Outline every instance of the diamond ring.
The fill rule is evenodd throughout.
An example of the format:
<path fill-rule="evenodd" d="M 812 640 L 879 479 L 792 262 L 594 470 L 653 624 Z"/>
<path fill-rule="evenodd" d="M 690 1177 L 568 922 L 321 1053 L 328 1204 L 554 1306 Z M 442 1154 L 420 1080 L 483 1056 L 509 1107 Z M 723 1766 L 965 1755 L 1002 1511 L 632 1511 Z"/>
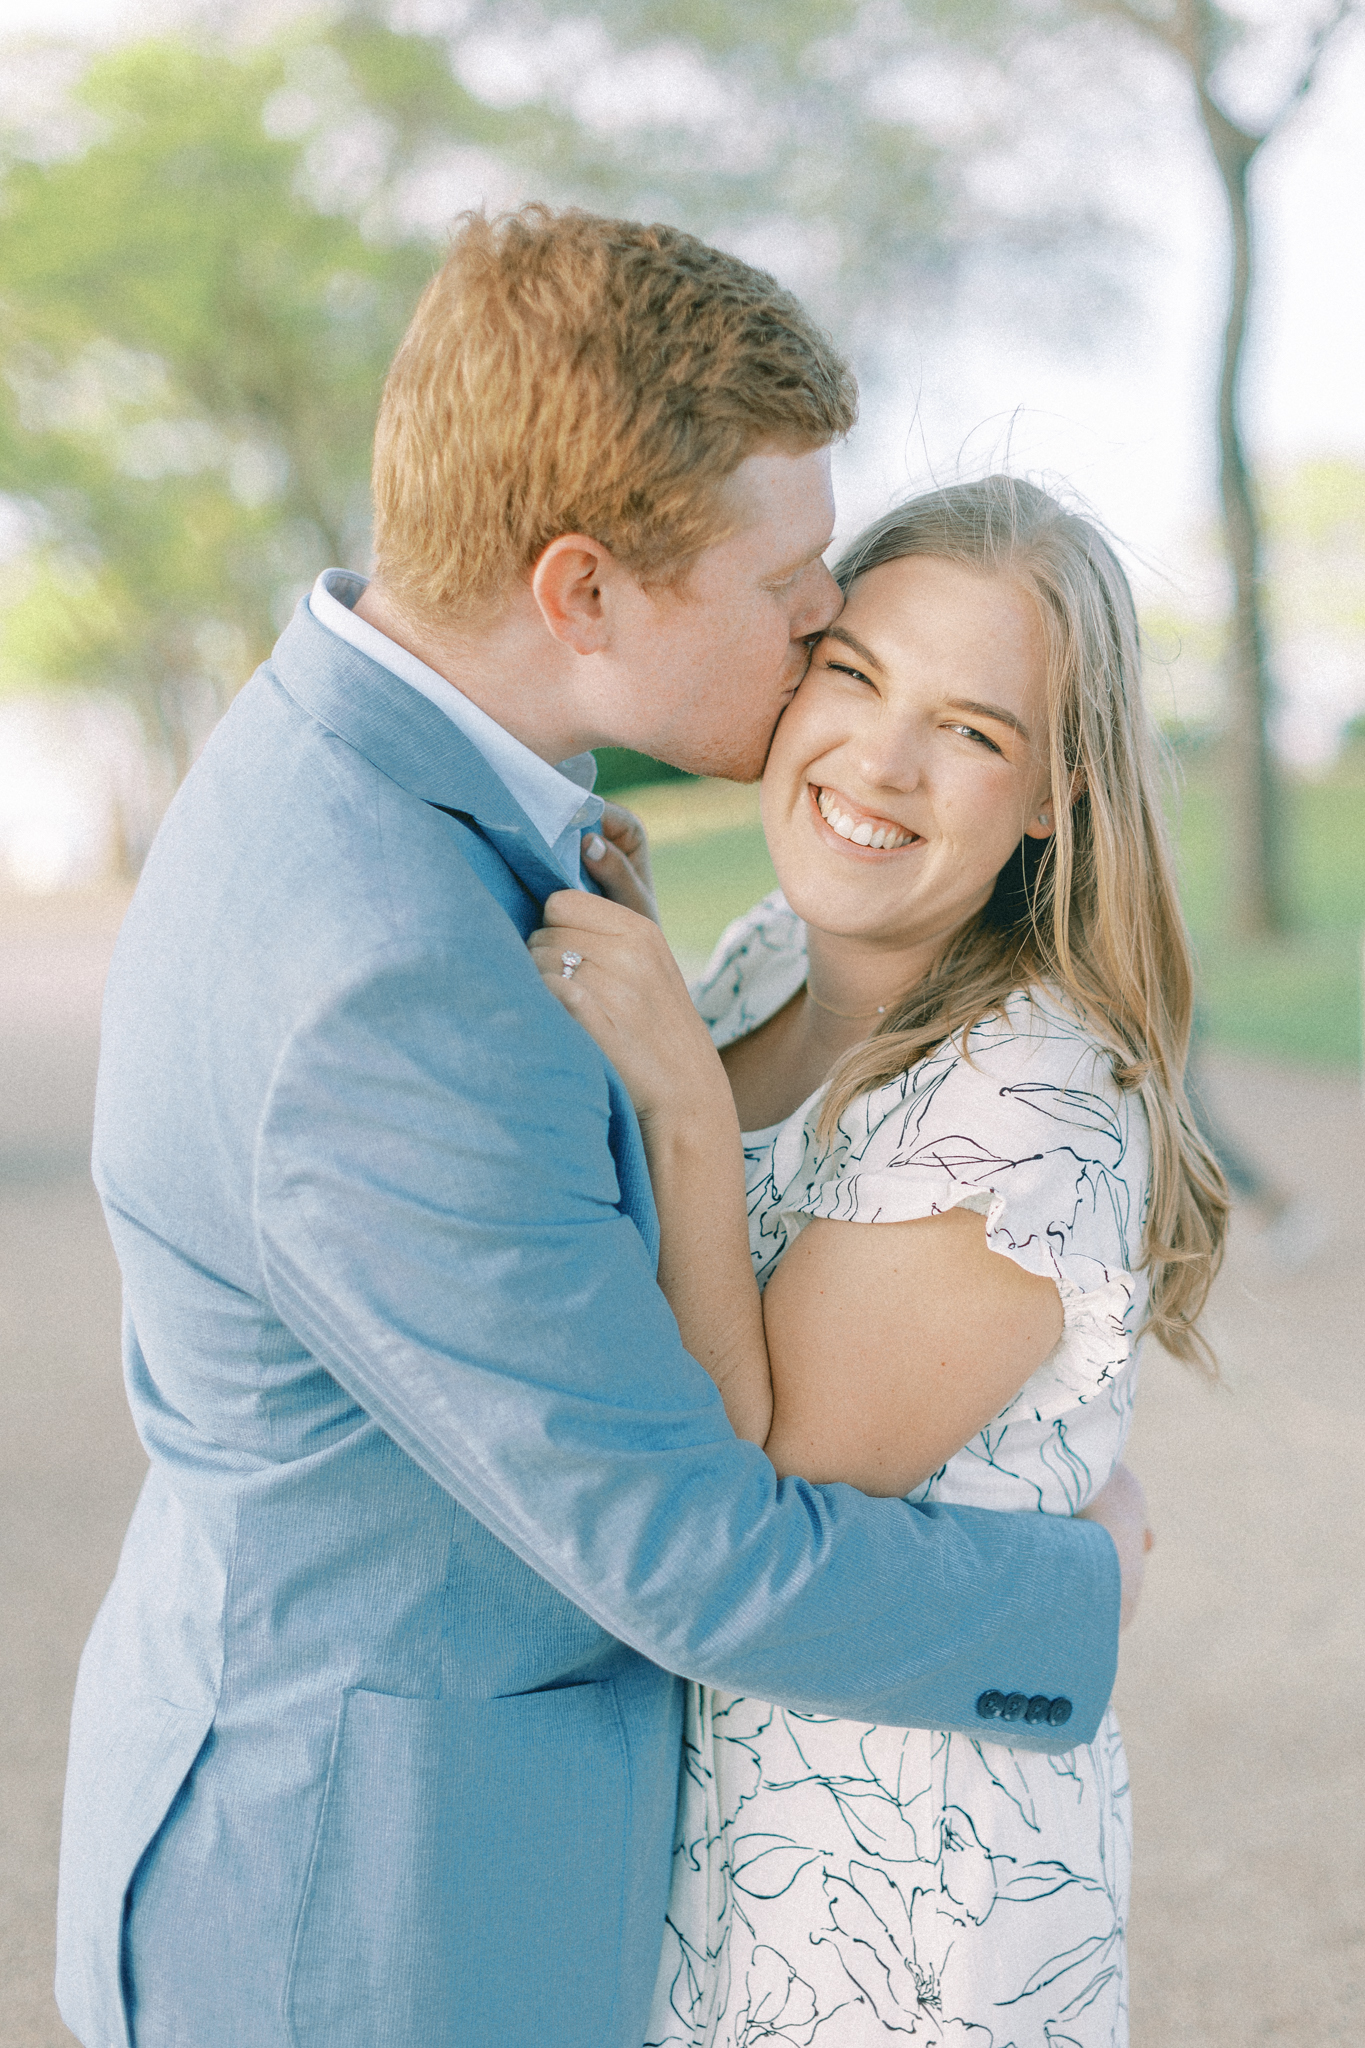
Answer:
<path fill-rule="evenodd" d="M 566 950 L 561 954 L 562 968 L 562 978 L 571 979 L 578 967 L 582 964 L 583 956 L 575 950 Z"/>

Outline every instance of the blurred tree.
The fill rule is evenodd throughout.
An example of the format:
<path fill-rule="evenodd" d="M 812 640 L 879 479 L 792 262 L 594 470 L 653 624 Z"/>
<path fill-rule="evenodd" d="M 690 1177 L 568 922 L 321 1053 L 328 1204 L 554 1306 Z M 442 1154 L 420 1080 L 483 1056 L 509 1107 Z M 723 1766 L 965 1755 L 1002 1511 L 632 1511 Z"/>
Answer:
<path fill-rule="evenodd" d="M 1258 480 L 1267 621 L 1285 688 L 1271 720 L 1276 752 L 1280 759 L 1320 771 L 1335 757 L 1351 719 L 1365 710 L 1365 465 L 1342 457 L 1304 461 L 1286 469 L 1268 469 Z M 1152 652 L 1153 704 L 1171 736 L 1184 748 L 1204 752 L 1217 747 L 1225 719 L 1227 650 L 1226 547 L 1220 528 L 1190 533 L 1182 549 L 1185 590 L 1143 610 L 1144 635 Z"/>
<path fill-rule="evenodd" d="M 2 593 L 0 677 L 109 683 L 133 697 L 182 772 L 205 728 L 271 640 L 320 563 L 365 556 L 369 441 L 382 375 L 451 214 L 482 189 L 498 204 L 531 192 L 638 214 L 665 214 L 772 261 L 775 243 L 848 340 L 860 306 L 934 286 L 983 226 L 968 200 L 962 147 L 898 104 L 879 110 L 864 88 L 900 45 L 847 0 L 719 8 L 689 0 L 637 10 L 609 3 L 591 17 L 466 8 L 457 37 L 395 31 L 380 0 L 351 0 L 325 28 L 295 31 L 254 47 L 171 40 L 133 44 L 93 60 L 73 92 L 87 128 L 57 155 L 0 141 L 0 491 L 25 509 L 32 544 Z M 1004 18 L 995 0 L 922 0 L 911 12 L 926 34 L 949 21 Z"/>
<path fill-rule="evenodd" d="M 1095 274 L 1042 259 L 1060 254 L 1104 260 L 1105 209 L 1077 181 L 1019 174 L 1017 143 L 1041 92 L 1038 77 L 1018 81 L 1007 61 L 1029 0 L 686 0 L 466 0 L 450 39 L 458 74 L 497 106 L 534 108 L 558 127 L 539 167 L 574 196 L 646 218 L 666 216 L 780 273 L 858 356 L 861 368 L 882 364 L 905 376 L 899 344 L 945 302 L 966 268 L 989 267 L 1015 321 L 1079 313 Z"/>
<path fill-rule="evenodd" d="M 1231 718 L 1228 733 L 1232 908 L 1235 925 L 1247 937 L 1284 931 L 1288 923 L 1280 792 L 1269 736 L 1274 694 L 1266 634 L 1261 524 L 1240 418 L 1240 378 L 1253 278 L 1254 246 L 1248 176 L 1256 156 L 1310 91 L 1323 53 L 1333 33 L 1354 10 L 1352 0 L 1337 0 L 1329 15 L 1302 21 L 1307 52 L 1270 115 L 1251 125 L 1234 119 L 1220 79 L 1226 60 L 1249 33 L 1246 21 L 1216 0 L 1076 0 L 1076 12 L 1114 21 L 1159 47 L 1181 68 L 1193 91 L 1202 129 L 1220 178 L 1227 204 L 1233 259 L 1216 402 L 1216 436 L 1225 546 L 1234 582 L 1227 665 Z"/>
<path fill-rule="evenodd" d="M 1142 84 L 1111 36 L 1083 50 L 1075 28 L 1113 26 L 1159 51 L 1183 72 L 1226 197 L 1234 258 L 1214 419 L 1225 545 L 1234 587 L 1227 641 L 1230 844 L 1235 923 L 1248 934 L 1282 929 L 1287 919 L 1277 780 L 1268 734 L 1273 696 L 1267 644 L 1260 523 L 1239 414 L 1239 382 L 1254 273 L 1249 168 L 1309 92 L 1324 50 L 1353 0 L 1304 0 L 1300 11 L 1260 23 L 1260 37 L 1298 38 L 1303 57 L 1265 118 L 1239 122 L 1228 93 L 1228 60 L 1259 44 L 1247 20 L 1217 0 L 708 0 L 484 0 L 464 7 L 455 47 L 462 74 L 491 97 L 568 113 L 566 171 L 634 207 L 657 193 L 660 209 L 783 269 L 867 365 L 894 362 L 902 314 L 923 315 L 965 271 L 983 273 L 1013 326 L 1050 312 L 1073 344 L 1094 327 L 1094 285 L 1117 238 L 1104 172 L 1152 147 L 1141 127 Z"/>
<path fill-rule="evenodd" d="M 319 566 L 365 554 L 369 447 L 382 375 L 432 263 L 429 238 L 405 233 L 383 210 L 382 189 L 404 166 L 403 142 L 373 112 L 339 51 L 298 39 L 234 55 L 177 41 L 144 42 L 98 57 L 75 88 L 94 138 L 56 162 L 13 156 L 5 169 L 0 224 L 0 489 L 24 507 L 34 545 L 10 576 L 0 658 L 11 679 L 102 681 L 132 696 L 182 772 L 201 732 L 267 648 Z M 405 100 L 413 130 L 425 118 L 480 142 L 507 123 L 455 85 L 442 47 L 369 29 L 351 38 L 373 77 Z"/>
<path fill-rule="evenodd" d="M 327 25 L 233 52 L 182 43 L 141 44 L 95 61 L 78 92 L 96 134 L 55 162 L 18 157 L 6 168 L 0 220 L 0 489 L 29 506 L 36 538 L 0 630 L 0 661 L 13 672 L 117 681 L 164 725 L 183 764 L 198 721 L 242 678 L 322 559 L 364 559 L 369 435 L 383 370 L 450 215 L 481 191 L 496 205 L 534 193 L 683 223 L 783 272 L 866 365 L 905 377 L 899 343 L 973 269 L 991 277 L 992 314 L 1014 325 L 1052 313 L 1073 336 L 1095 322 L 1095 281 L 1114 237 L 1094 121 L 1112 119 L 1124 95 L 1078 92 L 1055 30 L 1083 14 L 1108 16 L 1159 38 L 1175 19 L 1214 18 L 1207 1 L 1083 0 L 571 0 L 462 0 L 442 35 L 393 28 L 389 0 L 346 0 Z M 1236 355 L 1224 370 L 1233 443 L 1226 485 L 1250 507 L 1236 426 Z M 1270 835 L 1258 849 L 1273 874 Z"/>

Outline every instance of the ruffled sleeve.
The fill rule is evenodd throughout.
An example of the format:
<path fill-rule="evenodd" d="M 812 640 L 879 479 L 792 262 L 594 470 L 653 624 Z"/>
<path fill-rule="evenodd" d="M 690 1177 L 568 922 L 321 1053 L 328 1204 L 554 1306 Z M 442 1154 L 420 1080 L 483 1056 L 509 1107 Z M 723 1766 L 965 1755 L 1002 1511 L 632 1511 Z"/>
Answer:
<path fill-rule="evenodd" d="M 1046 997 L 1012 996 L 1004 1019 L 990 1018 L 970 1035 L 966 1056 L 960 1042 L 946 1045 L 894 1082 L 854 1101 L 829 1144 L 816 1140 L 812 1112 L 784 1127 L 775 1144 L 772 1169 L 771 1251 L 776 1254 L 812 1218 L 871 1223 L 913 1220 L 965 1206 L 985 1216 L 989 1247 L 1059 1286 L 1066 1323 L 1063 1341 L 1023 1393 L 1054 1407 L 1092 1396 L 1129 1362 L 1146 1292 L 1139 1272 L 1148 1173 L 1147 1131 L 1140 1104 L 1116 1085 L 1108 1054 L 1062 1006 Z"/>
<path fill-rule="evenodd" d="M 780 891 L 774 891 L 725 929 L 700 979 L 691 986 L 692 999 L 718 1047 L 723 1047 L 750 1033 L 790 1000 L 805 980 L 807 968 L 804 924 L 789 907 Z"/>

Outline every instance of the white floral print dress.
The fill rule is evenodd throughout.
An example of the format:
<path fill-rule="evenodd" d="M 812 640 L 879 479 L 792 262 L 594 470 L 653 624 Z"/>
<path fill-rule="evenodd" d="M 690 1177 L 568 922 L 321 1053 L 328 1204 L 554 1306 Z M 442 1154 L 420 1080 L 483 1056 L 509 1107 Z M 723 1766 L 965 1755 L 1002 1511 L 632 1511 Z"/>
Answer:
<path fill-rule="evenodd" d="M 869 2048 L 902 2040 L 964 2048 L 1123 2048 L 1127 2041 L 1125 1937 L 1130 1859 L 1128 1771 L 1112 1710 L 1091 1745 L 1048 1757 L 968 1735 L 867 1725 L 804 1714 L 690 1685 L 669 1916 L 646 2048 Z M 808 1218 L 903 1221 L 966 1205 L 984 1215 L 991 1248 L 1058 1284 L 1066 1322 L 1060 1343 L 999 1416 L 908 1497 L 1017 1511 L 1074 1514 L 1119 1463 L 1130 1421 L 1145 1285 L 1137 1270 L 1148 1188 L 1149 1146 L 1142 1106 L 1114 1082 L 1108 1055 L 1059 996 L 1019 994 L 969 1036 L 970 1060 L 952 1043 L 850 1106 L 830 1144 L 814 1135 L 818 1094 L 775 1128 L 745 1135 L 751 1249 L 761 1285 Z M 744 1036 L 789 1000 L 806 977 L 804 926 L 776 894 L 728 929 L 694 996 L 718 1046 Z"/>

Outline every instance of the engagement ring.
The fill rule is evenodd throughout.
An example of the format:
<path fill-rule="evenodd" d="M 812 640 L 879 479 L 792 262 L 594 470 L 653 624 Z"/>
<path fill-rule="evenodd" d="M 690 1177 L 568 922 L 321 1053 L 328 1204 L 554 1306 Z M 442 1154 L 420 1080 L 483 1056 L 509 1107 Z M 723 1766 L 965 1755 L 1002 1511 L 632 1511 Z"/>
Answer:
<path fill-rule="evenodd" d="M 579 952 L 572 950 L 566 950 L 561 954 L 562 966 L 562 978 L 571 979 L 576 969 L 582 964 L 583 956 Z"/>

